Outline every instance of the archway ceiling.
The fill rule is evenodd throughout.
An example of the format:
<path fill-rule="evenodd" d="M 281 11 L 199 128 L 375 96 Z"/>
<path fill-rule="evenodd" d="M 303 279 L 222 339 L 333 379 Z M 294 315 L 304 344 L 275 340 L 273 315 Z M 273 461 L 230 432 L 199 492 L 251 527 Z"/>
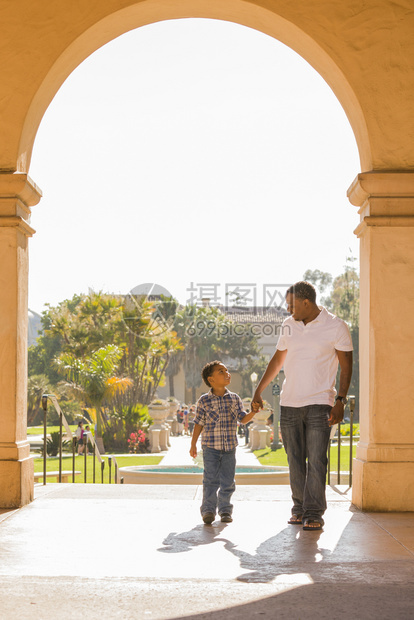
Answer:
<path fill-rule="evenodd" d="M 125 32 L 144 25 L 167 19 L 199 17 L 227 20 L 257 29 L 285 43 L 305 58 L 328 82 L 347 114 L 358 144 L 362 170 L 414 169 L 414 106 L 412 94 L 414 86 L 414 5 L 409 2 L 366 0 L 362 5 L 359 0 L 344 0 L 340 3 L 324 0 L 250 0 L 104 0 L 84 0 L 76 4 L 76 10 L 64 0 L 20 0 L 0 6 L 0 83 L 2 87 L 0 98 L 0 141 L 2 145 L 0 169 L 28 172 L 33 144 L 39 124 L 48 106 L 65 79 L 83 60 L 100 47 Z"/>

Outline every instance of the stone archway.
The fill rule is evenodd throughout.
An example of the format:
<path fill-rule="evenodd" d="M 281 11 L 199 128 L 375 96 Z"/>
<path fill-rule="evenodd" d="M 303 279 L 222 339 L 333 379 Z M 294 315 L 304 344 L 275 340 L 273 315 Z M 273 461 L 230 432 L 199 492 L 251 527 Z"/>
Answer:
<path fill-rule="evenodd" d="M 82 32 L 64 51 L 56 60 L 31 100 L 24 122 L 18 146 L 17 161 L 17 171 L 27 172 L 30 165 L 31 152 L 38 127 L 48 105 L 68 75 L 86 58 L 100 47 L 129 30 L 151 23 L 168 19 L 175 19 L 193 17 L 216 19 L 235 22 L 260 31 L 288 45 L 308 61 L 322 76 L 331 87 L 345 111 L 355 134 L 361 161 L 361 170 L 371 169 L 372 158 L 369 138 L 363 111 L 350 83 L 338 64 L 324 49 L 319 42 L 291 21 L 256 4 L 252 4 L 247 11 L 245 0 L 205 0 L 201 2 L 192 0 L 178 0 L 166 6 L 160 1 L 132 3 L 127 7 L 98 21 Z"/>
<path fill-rule="evenodd" d="M 2 9 L 0 25 L 0 81 L 3 91 L 0 100 L 0 279 L 0 353 L 0 506 L 21 506 L 33 497 L 33 474 L 26 434 L 27 239 L 33 232 L 29 225 L 30 208 L 40 200 L 41 192 L 27 176 L 35 134 L 45 110 L 67 76 L 93 51 L 128 30 L 161 20 L 191 17 L 205 17 L 232 21 L 261 31 L 287 44 L 304 57 L 328 82 L 345 110 L 357 140 L 362 172 L 349 190 L 350 202 L 360 207 L 361 223 L 357 230 L 361 240 L 361 436 L 355 468 L 354 504 L 368 510 L 414 510 L 414 417 L 410 404 L 413 329 L 409 320 L 412 275 L 414 266 L 414 108 L 412 97 L 414 78 L 414 40 L 412 36 L 414 10 L 386 0 L 380 4 L 370 0 L 362 7 L 353 0 L 327 4 L 324 0 L 296 0 L 295 4 L 279 0 L 128 0 L 85 0 L 77 6 L 76 14 L 63 2 L 21 0 Z"/>

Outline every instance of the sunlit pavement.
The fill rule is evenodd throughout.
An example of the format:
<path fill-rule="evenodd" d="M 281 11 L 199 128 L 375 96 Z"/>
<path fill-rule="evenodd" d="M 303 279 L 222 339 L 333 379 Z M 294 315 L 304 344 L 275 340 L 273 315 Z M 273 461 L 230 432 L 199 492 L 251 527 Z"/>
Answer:
<path fill-rule="evenodd" d="M 160 453 L 163 455 L 162 465 L 194 465 L 194 460 L 189 454 L 191 443 L 191 437 L 183 435 L 176 437 L 171 437 L 170 440 L 171 444 L 167 452 Z M 260 466 L 260 463 L 254 454 L 245 444 L 245 440 L 243 437 L 239 439 L 239 445 L 236 452 L 236 460 L 238 465 L 251 466 Z M 198 450 L 200 450 L 200 440 L 197 445 Z"/>
<path fill-rule="evenodd" d="M 214 620 L 259 617 L 297 619 L 343 618 L 368 619 L 414 618 L 414 517 L 413 513 L 385 514 L 363 514 L 352 508 L 346 488 L 328 489 L 328 508 L 323 532 L 308 532 L 287 523 L 290 513 L 290 491 L 288 486 L 239 486 L 234 496 L 234 523 L 222 525 L 218 519 L 211 527 L 201 524 L 199 509 L 202 488 L 197 486 L 48 484 L 36 487 L 36 500 L 18 511 L 0 511 L 0 619 L 80 618 L 176 618 L 192 616 Z"/>

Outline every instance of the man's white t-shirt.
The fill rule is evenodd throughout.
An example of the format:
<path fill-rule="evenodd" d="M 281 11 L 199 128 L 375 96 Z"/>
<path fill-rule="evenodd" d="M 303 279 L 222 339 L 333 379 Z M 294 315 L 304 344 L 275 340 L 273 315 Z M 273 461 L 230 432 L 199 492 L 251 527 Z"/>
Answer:
<path fill-rule="evenodd" d="M 285 378 L 281 391 L 280 404 L 284 406 L 301 407 L 313 404 L 327 404 L 333 406 L 336 394 L 335 383 L 338 366 L 338 357 L 335 351 L 352 351 L 353 347 L 349 328 L 343 320 L 330 313 L 325 308 L 320 307 L 321 311 L 315 319 L 307 324 L 289 317 L 283 323 L 282 332 L 277 345 L 277 349 L 283 351 L 287 349 L 287 354 L 284 365 Z"/>

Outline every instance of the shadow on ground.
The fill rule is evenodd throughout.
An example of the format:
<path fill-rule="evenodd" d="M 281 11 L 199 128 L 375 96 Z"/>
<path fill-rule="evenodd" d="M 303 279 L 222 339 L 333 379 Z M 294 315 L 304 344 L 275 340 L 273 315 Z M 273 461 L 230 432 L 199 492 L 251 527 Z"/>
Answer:
<path fill-rule="evenodd" d="M 235 606 L 221 610 L 187 616 L 185 620 L 236 620 L 256 618 L 271 618 L 277 620 L 337 620 L 354 618 L 358 620 L 412 620 L 414 611 L 414 588 L 410 585 L 388 585 L 384 590 L 384 586 L 349 584 L 321 584 L 317 583 L 296 587 L 276 595 L 245 604 Z"/>
<path fill-rule="evenodd" d="M 287 568 L 287 562 L 292 559 L 292 549 L 296 547 L 295 560 L 310 563 L 319 562 L 332 553 L 329 549 L 321 549 L 318 544 L 321 532 L 304 532 L 300 527 L 290 526 L 273 536 L 262 542 L 252 554 L 241 549 L 228 538 L 224 536 L 224 532 L 229 526 L 220 523 L 211 526 L 199 525 L 190 530 L 179 533 L 171 532 L 163 541 L 164 546 L 157 550 L 164 553 L 187 553 L 194 547 L 222 542 L 225 550 L 234 555 L 239 560 L 241 568 L 250 571 L 238 576 L 237 580 L 250 583 L 267 583 L 273 581 L 281 572 L 281 567 Z M 297 563 L 291 570 L 292 574 L 297 572 Z M 227 532 L 231 533 L 231 525 Z M 300 545 L 294 545 L 300 541 Z"/>

